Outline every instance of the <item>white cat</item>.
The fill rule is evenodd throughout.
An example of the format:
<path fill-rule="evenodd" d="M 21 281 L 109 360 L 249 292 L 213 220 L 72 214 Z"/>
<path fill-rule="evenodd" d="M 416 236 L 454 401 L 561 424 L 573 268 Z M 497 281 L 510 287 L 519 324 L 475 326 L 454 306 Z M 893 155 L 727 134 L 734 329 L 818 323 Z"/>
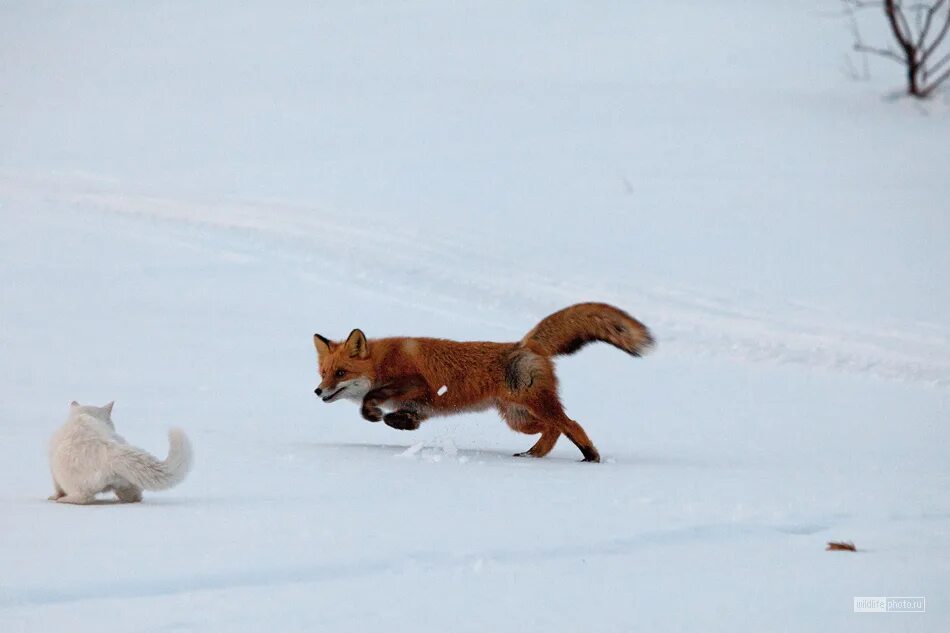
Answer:
<path fill-rule="evenodd" d="M 183 480 L 191 467 L 192 451 L 188 439 L 180 429 L 169 430 L 170 449 L 166 461 L 160 461 L 145 451 L 128 445 L 116 432 L 111 417 L 114 401 L 102 407 L 84 406 L 74 401 L 70 404 L 69 415 L 64 425 L 53 435 L 50 445 L 50 464 L 54 486 L 54 494 L 48 498 L 62 503 L 90 504 L 98 493 L 113 491 L 121 502 L 137 502 L 142 500 L 142 490 L 161 490 L 173 487 Z"/>

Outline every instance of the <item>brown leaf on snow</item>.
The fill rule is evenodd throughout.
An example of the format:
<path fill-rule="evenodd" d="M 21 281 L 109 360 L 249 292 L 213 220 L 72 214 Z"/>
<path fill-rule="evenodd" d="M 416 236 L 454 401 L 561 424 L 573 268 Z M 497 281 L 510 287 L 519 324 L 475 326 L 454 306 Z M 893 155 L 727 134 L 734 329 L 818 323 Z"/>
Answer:
<path fill-rule="evenodd" d="M 857 550 L 854 544 L 850 541 L 846 542 L 840 541 L 832 541 L 827 543 L 826 551 L 850 551 L 855 552 Z"/>

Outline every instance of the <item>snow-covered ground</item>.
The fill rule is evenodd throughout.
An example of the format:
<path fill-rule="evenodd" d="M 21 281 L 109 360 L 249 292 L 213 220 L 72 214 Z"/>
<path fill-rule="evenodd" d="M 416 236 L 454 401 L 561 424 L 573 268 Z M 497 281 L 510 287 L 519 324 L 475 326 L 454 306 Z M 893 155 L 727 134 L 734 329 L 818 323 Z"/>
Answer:
<path fill-rule="evenodd" d="M 894 69 L 874 61 L 871 82 L 851 82 L 841 68 L 851 38 L 834 2 L 540 3 L 542 2 L 6 3 L 0 5 L 0 555 L 0 631 L 573 631 L 701 631 L 947 630 L 950 626 L 950 289 L 948 105 L 943 97 L 923 106 L 882 98 L 901 83 Z M 317 381 L 311 334 L 419 335 L 514 341 L 554 309 L 585 299 L 614 302 L 650 325 L 660 342 L 655 354 L 639 361 L 601 344 L 558 362 L 563 400 L 598 445 L 605 463 L 584 465 L 566 440 L 545 460 L 514 459 L 534 438 L 513 433 L 490 412 L 432 421 L 412 434 L 365 422 L 351 403 L 323 404 L 311 392 Z M 72 399 L 99 404 L 115 398 L 117 430 L 132 442 L 164 456 L 167 426 L 182 425 L 196 445 L 196 468 L 183 485 L 134 505 L 61 506 L 50 502 L 45 444 Z M 926 614 L 854 614 L 854 596 L 926 596 Z M 858 554 L 824 552 L 831 539 L 854 540 Z"/>

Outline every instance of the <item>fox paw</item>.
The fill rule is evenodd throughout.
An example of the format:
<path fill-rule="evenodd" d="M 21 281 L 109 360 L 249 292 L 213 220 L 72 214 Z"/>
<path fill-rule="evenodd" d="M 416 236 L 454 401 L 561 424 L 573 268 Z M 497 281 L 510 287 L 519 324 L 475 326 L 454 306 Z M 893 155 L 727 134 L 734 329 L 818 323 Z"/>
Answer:
<path fill-rule="evenodd" d="M 601 460 L 599 452 L 595 448 L 591 447 L 587 449 L 582 449 L 583 457 L 585 458 L 581 461 L 586 462 L 599 463 Z"/>
<path fill-rule="evenodd" d="M 534 453 L 529 450 L 513 454 L 514 457 L 523 457 L 538 458 L 543 457 Z"/>
<path fill-rule="evenodd" d="M 414 413 L 405 411 L 397 411 L 385 415 L 383 419 L 386 425 L 399 430 L 417 430 L 422 423 Z"/>
<path fill-rule="evenodd" d="M 362 417 L 368 421 L 373 422 L 380 422 L 383 418 L 383 412 L 378 406 L 370 406 L 364 405 L 361 410 Z"/>

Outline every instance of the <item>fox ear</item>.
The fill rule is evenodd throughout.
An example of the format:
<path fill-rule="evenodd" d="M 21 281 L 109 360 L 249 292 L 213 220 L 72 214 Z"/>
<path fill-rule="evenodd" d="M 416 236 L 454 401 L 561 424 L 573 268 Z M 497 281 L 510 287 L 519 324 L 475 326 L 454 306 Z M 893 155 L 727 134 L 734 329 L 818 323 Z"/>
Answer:
<path fill-rule="evenodd" d="M 77 408 L 81 405 L 76 401 L 75 400 L 70 402 L 70 408 Z"/>
<path fill-rule="evenodd" d="M 331 341 L 324 337 L 319 334 L 314 334 L 313 337 L 314 345 L 319 355 L 327 354 L 331 349 Z"/>
<path fill-rule="evenodd" d="M 110 401 L 110 402 L 105 405 L 104 405 L 103 409 L 105 410 L 111 415 L 115 402 L 116 401 Z"/>
<path fill-rule="evenodd" d="M 367 340 L 364 333 L 359 329 L 354 329 L 348 337 L 345 343 L 346 348 L 350 356 L 362 359 L 369 357 Z"/>

